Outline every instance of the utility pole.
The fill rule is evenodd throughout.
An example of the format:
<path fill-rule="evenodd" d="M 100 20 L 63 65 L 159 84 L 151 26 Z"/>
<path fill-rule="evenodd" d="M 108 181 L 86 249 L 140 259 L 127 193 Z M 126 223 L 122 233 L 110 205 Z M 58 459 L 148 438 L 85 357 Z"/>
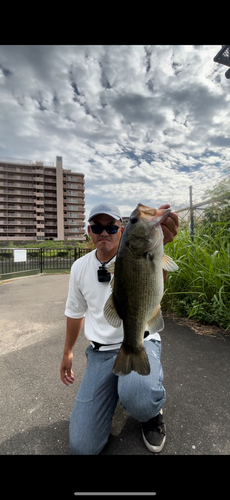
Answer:
<path fill-rule="evenodd" d="M 194 231 L 194 220 L 193 213 L 192 196 L 192 186 L 189 186 L 190 202 L 190 233 L 192 241 L 193 241 Z"/>

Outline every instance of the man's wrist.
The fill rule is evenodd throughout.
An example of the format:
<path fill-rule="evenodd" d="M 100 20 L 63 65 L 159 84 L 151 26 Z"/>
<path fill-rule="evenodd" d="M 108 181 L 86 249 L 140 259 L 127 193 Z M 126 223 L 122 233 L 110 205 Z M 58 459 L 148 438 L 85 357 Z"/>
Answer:
<path fill-rule="evenodd" d="M 65 348 L 64 351 L 64 356 L 68 355 L 69 357 L 70 353 L 71 355 L 73 351 L 72 348 Z"/>

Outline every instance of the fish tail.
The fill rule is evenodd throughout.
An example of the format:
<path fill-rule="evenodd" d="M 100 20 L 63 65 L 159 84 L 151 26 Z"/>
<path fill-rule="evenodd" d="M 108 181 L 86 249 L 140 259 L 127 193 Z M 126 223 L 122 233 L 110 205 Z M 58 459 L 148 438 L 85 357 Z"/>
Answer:
<path fill-rule="evenodd" d="M 148 358 L 144 346 L 140 347 L 137 351 L 132 352 L 124 347 L 123 343 L 119 351 L 113 367 L 113 372 L 117 375 L 127 375 L 133 370 L 142 375 L 148 375 L 150 372 L 150 366 Z"/>

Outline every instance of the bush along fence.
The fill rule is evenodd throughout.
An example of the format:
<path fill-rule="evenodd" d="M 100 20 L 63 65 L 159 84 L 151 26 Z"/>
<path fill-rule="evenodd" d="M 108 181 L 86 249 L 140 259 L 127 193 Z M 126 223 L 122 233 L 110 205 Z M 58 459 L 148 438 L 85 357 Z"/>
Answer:
<path fill-rule="evenodd" d="M 74 261 L 76 260 L 90 251 L 88 248 L 57 249 L 31 248 L 28 249 L 24 248 L 19 249 L 17 248 L 0 248 L 0 275 L 3 277 L 10 274 L 21 273 L 36 271 L 41 273 L 45 270 L 70 269 Z"/>

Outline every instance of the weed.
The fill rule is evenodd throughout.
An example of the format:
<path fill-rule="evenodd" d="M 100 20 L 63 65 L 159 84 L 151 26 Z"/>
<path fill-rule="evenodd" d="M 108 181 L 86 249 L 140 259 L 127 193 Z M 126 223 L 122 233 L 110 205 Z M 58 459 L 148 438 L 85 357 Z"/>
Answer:
<path fill-rule="evenodd" d="M 162 308 L 180 316 L 189 317 L 202 322 L 204 324 L 211 324 L 230 329 L 230 310 L 229 306 L 230 292 L 230 231 L 227 223 L 216 222 L 208 228 L 198 228 L 192 242 L 188 229 L 180 230 L 175 240 L 167 245 L 165 251 L 179 265 L 179 270 L 169 275 L 165 285 L 165 291 L 162 303 Z"/>

